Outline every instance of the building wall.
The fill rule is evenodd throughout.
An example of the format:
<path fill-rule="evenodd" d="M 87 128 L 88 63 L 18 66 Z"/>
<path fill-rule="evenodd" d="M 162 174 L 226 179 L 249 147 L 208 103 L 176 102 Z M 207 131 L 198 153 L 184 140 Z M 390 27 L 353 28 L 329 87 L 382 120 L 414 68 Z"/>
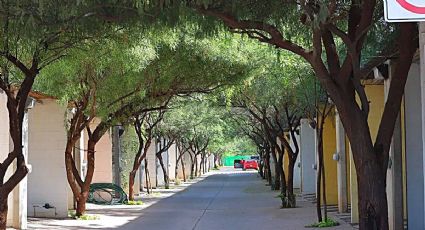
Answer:
<path fill-rule="evenodd" d="M 35 107 L 29 111 L 29 153 L 28 162 L 32 167 L 32 171 L 28 176 L 28 216 L 34 216 L 34 208 L 37 217 L 41 216 L 52 217 L 67 217 L 68 211 L 68 186 L 64 162 L 64 152 L 66 144 L 66 133 L 64 121 L 64 117 L 66 109 L 62 106 L 58 105 L 55 100 L 46 99 L 37 103 Z M 42 206 L 47 203 L 56 208 L 57 216 L 54 209 L 46 209 L 33 206 Z"/>
<path fill-rule="evenodd" d="M 170 181 L 174 181 L 175 179 L 175 170 L 177 155 L 177 147 L 175 143 L 170 147 L 170 148 L 168 151 L 169 154 L 168 155 L 169 160 L 168 164 L 168 168 L 169 176 Z"/>
<path fill-rule="evenodd" d="M 420 125 L 422 122 L 422 115 L 418 110 L 422 105 L 419 99 L 421 96 L 421 86 L 419 74 L 419 65 L 414 63 L 412 65 L 406 85 L 405 96 L 405 127 L 406 131 L 405 135 L 406 145 L 406 158 L 407 202 L 408 223 L 409 229 L 425 229 L 423 220 L 424 212 L 424 188 L 423 157 L 422 130 Z"/>
<path fill-rule="evenodd" d="M 335 115 L 332 111 L 326 118 L 323 129 L 323 149 L 324 159 L 325 173 L 326 189 L 326 193 L 327 203 L 330 205 L 335 205 L 338 203 L 337 174 L 337 162 L 333 159 L 333 155 L 336 151 L 336 136 Z"/>
<path fill-rule="evenodd" d="M 113 183 L 112 154 L 112 143 L 111 132 L 107 131 L 103 136 L 96 145 L 95 154 L 95 169 L 92 183 Z M 95 119 L 90 125 L 93 131 L 100 122 L 100 119 Z M 88 139 L 87 132 L 85 132 L 85 148 L 87 148 L 87 143 Z M 87 162 L 87 160 L 84 161 Z"/>
<path fill-rule="evenodd" d="M 299 156 L 301 163 L 301 189 L 302 193 L 307 194 L 311 194 L 316 192 L 315 183 L 316 178 L 315 175 L 315 171 L 312 166 L 315 162 L 315 130 L 311 128 L 309 124 L 308 119 L 302 119 L 301 123 L 300 134 L 300 156 Z"/>
<path fill-rule="evenodd" d="M 300 157 L 300 153 L 299 153 L 295 164 L 294 171 L 294 188 L 296 189 L 300 189 L 301 187 L 301 168 Z M 298 145 L 299 147 L 300 141 L 300 136 L 298 135 L 296 135 L 296 142 Z M 295 149 L 294 139 L 293 141 L 292 138 L 290 142 L 292 149 Z"/>

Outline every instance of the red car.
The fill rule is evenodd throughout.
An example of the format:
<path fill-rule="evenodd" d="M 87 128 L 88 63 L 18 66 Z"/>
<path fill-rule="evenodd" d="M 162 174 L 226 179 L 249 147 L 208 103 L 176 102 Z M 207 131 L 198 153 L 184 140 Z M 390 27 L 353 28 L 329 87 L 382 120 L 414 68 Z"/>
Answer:
<path fill-rule="evenodd" d="M 252 169 L 258 170 L 258 164 L 256 160 L 246 160 L 244 161 L 243 162 L 243 170 Z"/>

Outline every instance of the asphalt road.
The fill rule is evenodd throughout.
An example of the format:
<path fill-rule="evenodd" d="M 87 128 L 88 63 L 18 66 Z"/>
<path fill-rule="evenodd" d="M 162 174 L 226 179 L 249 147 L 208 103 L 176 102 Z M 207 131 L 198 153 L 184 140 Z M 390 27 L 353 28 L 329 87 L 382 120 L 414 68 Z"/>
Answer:
<path fill-rule="evenodd" d="M 265 186 L 265 182 L 259 178 L 257 173 L 253 171 L 243 172 L 239 170 L 224 168 L 222 170 L 191 186 L 185 190 L 161 201 L 143 210 L 143 213 L 136 219 L 118 229 L 177 230 L 227 230 L 240 229 L 248 230 L 305 229 L 305 225 L 312 224 L 315 220 L 314 206 L 307 202 L 301 201 L 297 202 L 300 207 L 292 209 L 280 209 L 276 191 L 272 192 L 269 187 Z M 333 229 L 353 229 L 347 225 L 343 225 Z"/>

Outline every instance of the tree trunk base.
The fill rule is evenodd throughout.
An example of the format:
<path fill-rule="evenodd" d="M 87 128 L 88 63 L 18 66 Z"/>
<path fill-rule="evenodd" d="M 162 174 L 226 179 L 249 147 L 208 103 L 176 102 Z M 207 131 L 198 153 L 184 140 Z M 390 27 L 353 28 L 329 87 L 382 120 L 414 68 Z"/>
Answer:
<path fill-rule="evenodd" d="M 388 219 L 388 214 L 387 199 L 385 185 L 384 181 L 386 176 L 382 175 L 379 175 L 378 169 L 366 167 L 365 173 L 358 176 L 359 206 L 359 225 L 360 229 L 371 230 L 389 230 Z"/>
<path fill-rule="evenodd" d="M 83 194 L 81 194 L 77 200 L 76 215 L 76 217 L 79 217 L 84 215 L 86 211 L 86 206 L 87 196 Z"/>
<path fill-rule="evenodd" d="M 283 196 L 285 195 L 281 196 L 282 205 L 281 208 L 295 208 L 296 206 L 296 199 L 295 195 L 291 194 L 293 195 Z"/>
<path fill-rule="evenodd" d="M 7 218 L 8 208 L 7 199 L 0 201 L 0 229 L 6 229 L 7 222 Z"/>

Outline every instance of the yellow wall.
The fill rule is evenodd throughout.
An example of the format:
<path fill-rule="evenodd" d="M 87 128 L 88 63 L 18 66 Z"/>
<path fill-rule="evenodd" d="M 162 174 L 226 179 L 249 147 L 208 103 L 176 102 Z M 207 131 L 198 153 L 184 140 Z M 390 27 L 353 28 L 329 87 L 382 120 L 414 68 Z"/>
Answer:
<path fill-rule="evenodd" d="M 338 189 L 337 178 L 337 162 L 333 159 L 333 155 L 336 151 L 336 134 L 335 119 L 335 115 L 332 111 L 327 117 L 325 121 L 323 132 L 323 140 L 324 158 L 326 189 L 326 196 L 328 205 L 337 205 L 338 201 L 338 192 L 337 187 Z"/>

